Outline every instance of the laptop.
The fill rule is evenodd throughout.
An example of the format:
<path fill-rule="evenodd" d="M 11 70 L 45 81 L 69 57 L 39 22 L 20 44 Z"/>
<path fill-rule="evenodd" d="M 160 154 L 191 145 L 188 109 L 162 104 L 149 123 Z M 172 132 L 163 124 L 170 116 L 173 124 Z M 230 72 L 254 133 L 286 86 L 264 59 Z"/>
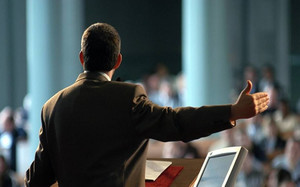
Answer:
<path fill-rule="evenodd" d="M 247 149 L 241 146 L 237 146 L 235 147 L 228 147 L 212 151 L 208 153 L 203 164 L 194 184 L 193 187 L 233 187 L 235 184 L 237 176 L 245 159 L 247 155 L 248 151 Z"/>

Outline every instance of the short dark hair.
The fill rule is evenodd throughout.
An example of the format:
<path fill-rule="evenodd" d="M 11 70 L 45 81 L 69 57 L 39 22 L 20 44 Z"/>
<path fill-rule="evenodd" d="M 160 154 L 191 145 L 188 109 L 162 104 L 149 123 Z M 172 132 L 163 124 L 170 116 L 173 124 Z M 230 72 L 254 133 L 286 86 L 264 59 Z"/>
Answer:
<path fill-rule="evenodd" d="M 84 32 L 82 36 L 81 45 L 81 50 L 83 54 L 84 62 L 84 69 L 90 71 L 109 71 L 113 69 L 117 60 L 120 50 L 121 42 L 120 37 L 116 29 L 110 25 L 105 23 L 95 23 L 87 28 Z"/>

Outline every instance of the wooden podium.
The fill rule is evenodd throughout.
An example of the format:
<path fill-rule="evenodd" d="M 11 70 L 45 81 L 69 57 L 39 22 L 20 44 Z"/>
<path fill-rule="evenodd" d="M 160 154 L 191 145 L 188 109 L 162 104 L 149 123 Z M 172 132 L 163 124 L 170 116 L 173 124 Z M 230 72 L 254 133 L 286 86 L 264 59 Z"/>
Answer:
<path fill-rule="evenodd" d="M 172 161 L 170 162 L 172 162 L 171 166 L 182 166 L 183 168 L 180 172 L 176 177 L 172 183 L 170 187 L 186 187 L 191 186 L 196 178 L 204 161 L 204 159 L 177 159 L 169 158 L 171 159 L 159 158 L 149 158 L 149 160 Z M 58 187 L 57 182 L 50 187 Z"/>
<path fill-rule="evenodd" d="M 175 178 L 170 187 L 187 187 L 192 185 L 196 178 L 199 172 L 204 161 L 204 159 L 175 159 L 153 158 L 149 158 L 149 160 L 172 161 L 172 165 L 170 166 L 183 166 L 183 168 L 176 178 Z"/>

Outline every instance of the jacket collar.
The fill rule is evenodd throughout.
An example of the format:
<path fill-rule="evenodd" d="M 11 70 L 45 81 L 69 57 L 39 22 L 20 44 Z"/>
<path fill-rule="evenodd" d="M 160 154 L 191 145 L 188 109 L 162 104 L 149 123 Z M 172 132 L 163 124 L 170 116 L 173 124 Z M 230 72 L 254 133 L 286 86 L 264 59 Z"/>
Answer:
<path fill-rule="evenodd" d="M 93 80 L 104 81 L 108 81 L 107 78 L 100 74 L 101 73 L 95 72 L 83 72 L 85 73 L 80 73 L 77 79 L 76 78 L 76 82 L 77 82 L 84 79 Z"/>

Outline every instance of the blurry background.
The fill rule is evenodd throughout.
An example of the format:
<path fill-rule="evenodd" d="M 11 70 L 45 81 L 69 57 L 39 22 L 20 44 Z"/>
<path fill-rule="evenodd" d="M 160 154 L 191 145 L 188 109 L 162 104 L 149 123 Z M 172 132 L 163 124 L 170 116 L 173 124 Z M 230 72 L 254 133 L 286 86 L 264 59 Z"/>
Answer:
<path fill-rule="evenodd" d="M 125 81 L 140 83 L 144 85 L 151 99 L 159 104 L 174 107 L 187 105 L 220 104 L 232 102 L 240 91 L 245 85 L 245 79 L 251 79 L 257 89 L 262 91 L 266 78 L 265 69 L 269 68 L 274 85 L 277 103 L 283 98 L 288 100 L 290 109 L 295 113 L 299 112 L 300 82 L 300 0 L 203 0 L 199 1 L 185 0 L 160 1 L 156 0 L 146 0 L 142 1 L 134 0 L 121 1 L 117 0 L 28 0 L 24 1 L 14 0 L 0 0 L 0 109 L 3 109 L 2 116 L 9 111 L 18 111 L 22 122 L 15 120 L 22 143 L 16 144 L 23 156 L 18 156 L 17 161 L 19 165 L 16 170 L 22 174 L 29 165 L 33 158 L 33 154 L 38 142 L 38 132 L 40 125 L 40 111 L 43 103 L 59 90 L 74 82 L 78 75 L 82 70 L 78 57 L 82 32 L 91 24 L 97 22 L 105 22 L 111 24 L 119 31 L 122 41 L 123 64 L 116 73 L 115 77 L 119 76 Z M 152 152 L 159 151 L 151 156 L 161 156 L 161 145 Z M 278 105 L 274 104 L 271 113 L 278 109 Z M 155 92 L 159 90 L 164 93 Z"/>

